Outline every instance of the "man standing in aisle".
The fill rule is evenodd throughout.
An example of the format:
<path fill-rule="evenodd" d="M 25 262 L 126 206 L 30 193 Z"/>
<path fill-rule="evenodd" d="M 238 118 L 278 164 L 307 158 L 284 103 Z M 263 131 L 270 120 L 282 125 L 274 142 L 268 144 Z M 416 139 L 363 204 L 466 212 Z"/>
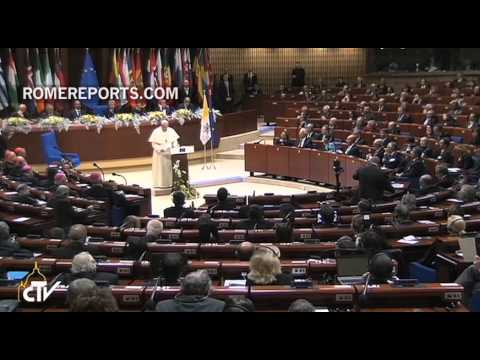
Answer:
<path fill-rule="evenodd" d="M 292 87 L 295 88 L 302 88 L 305 84 L 305 72 L 304 68 L 299 64 L 301 63 L 297 61 L 295 67 L 292 71 Z"/>
<path fill-rule="evenodd" d="M 152 145 L 153 151 L 152 168 L 153 182 L 152 187 L 161 190 L 172 190 L 173 182 L 171 151 L 179 146 L 178 141 L 180 137 L 175 130 L 169 127 L 169 121 L 163 120 L 159 128 L 155 129 L 150 137 L 149 141 Z"/>

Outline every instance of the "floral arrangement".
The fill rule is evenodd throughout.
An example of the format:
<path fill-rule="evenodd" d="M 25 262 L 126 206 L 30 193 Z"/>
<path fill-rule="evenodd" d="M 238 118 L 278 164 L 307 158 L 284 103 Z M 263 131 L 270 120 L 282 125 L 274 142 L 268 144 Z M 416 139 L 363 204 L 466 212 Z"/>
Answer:
<path fill-rule="evenodd" d="M 165 111 L 155 111 L 157 112 L 152 112 L 148 113 L 148 117 L 152 125 L 158 125 L 160 122 L 164 120 L 168 120 L 168 117 Z"/>
<path fill-rule="evenodd" d="M 20 117 L 16 116 L 18 117 L 11 117 L 7 119 L 6 123 L 6 127 L 10 130 L 14 132 L 24 133 L 27 134 L 31 131 L 31 127 L 30 123 L 27 119 Z"/>
<path fill-rule="evenodd" d="M 183 192 L 188 200 L 197 199 L 199 195 L 198 191 L 191 185 L 188 179 L 186 172 L 180 169 L 180 162 L 178 159 L 173 166 L 173 191 L 179 191 Z"/>
<path fill-rule="evenodd" d="M 69 119 L 58 116 L 50 116 L 50 117 L 43 119 L 39 122 L 39 125 L 43 128 L 49 130 L 57 130 L 60 132 L 64 130 L 67 132 L 71 123 Z"/>
<path fill-rule="evenodd" d="M 117 114 L 116 116 L 115 125 L 115 129 L 118 130 L 118 128 L 123 126 L 128 127 L 131 125 L 133 126 L 138 134 L 140 134 L 140 125 L 144 122 L 148 121 L 148 118 L 131 113 L 126 113 L 122 114 Z"/>
<path fill-rule="evenodd" d="M 105 118 L 94 115 L 83 115 L 78 119 L 80 123 L 85 125 L 86 129 L 89 130 L 91 126 L 92 127 L 96 127 L 98 134 L 100 134 L 106 119 Z"/>
<path fill-rule="evenodd" d="M 188 121 L 192 120 L 199 117 L 196 114 L 189 110 L 185 109 L 179 109 L 173 114 L 173 118 L 179 121 L 179 122 L 182 126 L 186 121 Z"/>

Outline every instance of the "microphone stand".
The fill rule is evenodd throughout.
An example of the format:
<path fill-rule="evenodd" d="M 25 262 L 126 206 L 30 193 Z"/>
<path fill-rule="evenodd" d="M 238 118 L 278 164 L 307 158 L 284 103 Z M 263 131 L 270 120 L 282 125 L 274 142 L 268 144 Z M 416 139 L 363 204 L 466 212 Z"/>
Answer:
<path fill-rule="evenodd" d="M 117 173 L 112 173 L 112 176 L 121 177 L 124 181 L 126 186 L 128 183 L 128 182 L 125 176 L 122 175 Z"/>
<path fill-rule="evenodd" d="M 105 175 L 103 170 L 97 163 L 93 163 L 93 166 L 99 170 L 100 170 L 100 171 L 102 174 L 103 181 L 105 181 Z"/>

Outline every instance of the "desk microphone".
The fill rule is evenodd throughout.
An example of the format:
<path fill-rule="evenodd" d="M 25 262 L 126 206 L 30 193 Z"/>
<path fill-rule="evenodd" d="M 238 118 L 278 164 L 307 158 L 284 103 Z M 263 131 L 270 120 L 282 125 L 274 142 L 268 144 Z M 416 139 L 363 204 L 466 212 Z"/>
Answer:
<path fill-rule="evenodd" d="M 154 311 L 155 309 L 155 296 L 158 290 L 159 284 L 161 287 L 161 277 L 159 276 L 156 280 L 155 282 L 154 289 L 150 298 L 146 302 L 143 309 L 143 312 L 150 311 Z"/>
<path fill-rule="evenodd" d="M 120 174 L 114 172 L 113 174 L 112 172 L 112 176 L 121 177 L 124 181 L 126 186 L 128 183 L 126 177 Z"/>
<path fill-rule="evenodd" d="M 102 174 L 103 181 L 105 181 L 105 176 L 104 171 L 98 164 L 94 162 L 93 165 L 93 166 L 99 170 L 100 170 L 100 171 Z"/>

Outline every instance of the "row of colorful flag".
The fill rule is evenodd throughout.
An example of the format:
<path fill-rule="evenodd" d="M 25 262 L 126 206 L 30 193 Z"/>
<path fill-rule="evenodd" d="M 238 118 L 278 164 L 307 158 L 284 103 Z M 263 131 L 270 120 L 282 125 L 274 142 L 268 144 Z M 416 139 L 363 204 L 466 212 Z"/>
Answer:
<path fill-rule="evenodd" d="M 67 86 L 67 81 L 64 73 L 61 48 L 53 48 L 53 57 L 52 62 L 49 49 L 46 49 L 41 56 L 39 48 L 35 48 L 32 55 L 27 47 L 25 59 L 25 79 L 23 85 L 19 80 L 16 63 L 12 49 L 8 50 L 7 71 L 6 78 L 4 73 L 1 58 L 0 61 L 0 111 L 10 107 L 18 111 L 19 103 L 19 99 L 22 87 L 32 88 L 39 87 L 62 87 Z M 30 104 L 30 111 L 34 111 L 43 112 L 45 107 L 45 101 L 32 102 Z"/>
<path fill-rule="evenodd" d="M 185 79 L 193 86 L 197 87 L 200 101 L 203 101 L 203 94 L 207 94 L 207 98 L 211 104 L 213 76 L 208 49 L 200 48 L 195 51 L 193 67 L 191 53 L 189 48 L 152 48 L 145 52 L 137 48 L 115 48 L 112 54 L 111 65 L 110 86 L 121 87 L 137 87 L 140 91 L 145 85 L 153 88 L 164 87 L 182 86 Z M 33 88 L 38 87 L 67 87 L 68 82 L 62 61 L 62 50 L 58 48 L 53 48 L 53 59 L 50 54 L 52 50 L 35 48 L 31 53 L 27 47 L 25 59 L 25 76 L 23 85 L 19 81 L 16 64 L 12 48 L 8 51 L 7 71 L 5 75 L 0 58 L 0 111 L 10 107 L 14 110 L 18 110 L 21 87 Z M 32 101 L 29 105 L 31 111 L 43 112 L 45 107 L 45 101 Z M 90 58 L 89 67 L 96 73 L 94 61 Z M 127 103 L 130 99 L 122 99 L 122 105 Z M 91 56 L 87 50 L 86 57 Z M 146 52 L 147 59 L 142 58 Z M 83 67 L 82 74 L 87 70 Z M 142 78 L 145 73 L 147 78 Z"/>

